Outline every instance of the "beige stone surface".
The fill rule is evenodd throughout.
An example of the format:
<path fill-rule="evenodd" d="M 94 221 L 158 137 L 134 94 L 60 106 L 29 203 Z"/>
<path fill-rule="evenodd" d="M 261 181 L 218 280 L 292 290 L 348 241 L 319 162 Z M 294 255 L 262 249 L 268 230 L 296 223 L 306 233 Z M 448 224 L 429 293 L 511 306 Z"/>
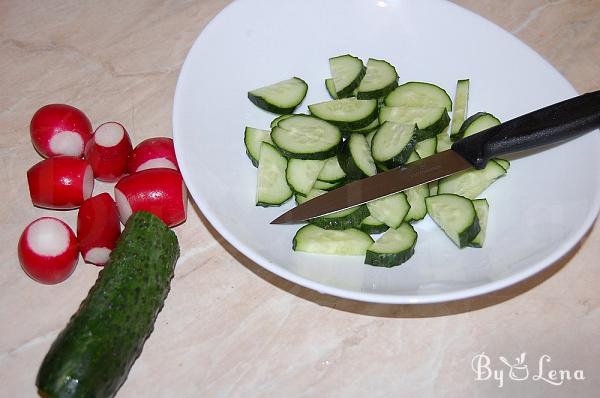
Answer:
<path fill-rule="evenodd" d="M 118 397 L 196 397 L 205 396 L 272 397 L 441 397 L 507 396 L 526 397 L 596 397 L 600 388 L 600 344 L 600 273 L 597 266 L 600 253 L 600 233 L 597 226 L 567 256 L 542 273 L 518 285 L 481 297 L 452 303 L 418 306 L 365 304 L 318 294 L 272 275 L 237 252 L 208 223 L 191 203 L 188 222 L 176 229 L 183 249 L 169 295 L 152 333 Z M 0 3 L 0 158 L 4 198 L 0 213 L 0 347 L 0 397 L 36 397 L 34 379 L 45 352 L 95 280 L 98 268 L 81 262 L 73 276 L 61 285 L 44 286 L 30 280 L 19 267 L 15 245 L 24 226 L 38 216 L 56 214 L 30 205 L 24 172 L 39 159 L 29 143 L 28 124 L 34 110 L 49 102 L 66 102 L 82 108 L 95 123 L 117 119 L 127 126 L 135 143 L 150 136 L 171 135 L 171 110 L 176 78 L 188 49 L 205 24 L 229 2 L 216 0 L 200 1 L 29 1 L 5 0 Z M 456 2 L 491 20 L 522 39 L 552 63 L 581 92 L 600 89 L 600 0 L 461 0 Z M 584 369 L 586 379 L 554 386 L 542 381 L 518 382 L 507 380 L 501 389 L 495 381 L 475 381 L 470 358 L 484 350 L 500 369 L 499 355 L 511 360 L 526 351 L 531 365 L 544 353 L 553 357 L 546 369 Z M 59 215 L 74 228 L 76 212 L 63 212 Z M 110 188 L 105 184 L 97 184 L 95 193 Z"/>

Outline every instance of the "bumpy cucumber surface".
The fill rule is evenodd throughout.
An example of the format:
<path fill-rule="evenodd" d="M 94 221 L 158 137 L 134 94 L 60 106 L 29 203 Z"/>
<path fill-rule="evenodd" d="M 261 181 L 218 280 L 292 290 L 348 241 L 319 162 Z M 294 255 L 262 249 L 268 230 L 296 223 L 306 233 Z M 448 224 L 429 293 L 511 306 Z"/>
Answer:
<path fill-rule="evenodd" d="M 35 383 L 43 396 L 54 397 L 112 397 L 124 381 L 131 367 L 141 351 L 145 341 L 152 331 L 155 320 L 168 293 L 176 261 L 179 255 L 179 247 L 177 237 L 160 219 L 149 213 L 137 212 L 130 217 L 120 238 L 107 263 L 83 302 L 54 342 L 43 361 Z"/>

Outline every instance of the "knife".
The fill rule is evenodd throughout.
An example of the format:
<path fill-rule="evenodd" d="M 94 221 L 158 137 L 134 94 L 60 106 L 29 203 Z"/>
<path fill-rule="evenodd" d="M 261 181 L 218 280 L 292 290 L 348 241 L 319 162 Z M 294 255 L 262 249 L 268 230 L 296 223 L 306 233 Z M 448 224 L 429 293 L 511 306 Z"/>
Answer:
<path fill-rule="evenodd" d="M 352 182 L 308 201 L 286 212 L 271 222 L 271 224 L 296 223 L 364 203 L 425 183 L 433 181 L 470 168 L 483 169 L 490 158 L 515 152 L 536 148 L 569 140 L 584 134 L 600 127 L 600 90 L 572 98 L 526 114 L 455 142 L 450 149 L 403 166 Z"/>

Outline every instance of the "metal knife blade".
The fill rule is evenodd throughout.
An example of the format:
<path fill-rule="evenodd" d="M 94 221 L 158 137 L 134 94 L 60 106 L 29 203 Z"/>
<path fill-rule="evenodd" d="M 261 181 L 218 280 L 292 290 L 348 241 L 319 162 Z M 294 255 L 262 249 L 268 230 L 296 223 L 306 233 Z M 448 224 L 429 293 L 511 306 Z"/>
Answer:
<path fill-rule="evenodd" d="M 272 221 L 271 224 L 295 223 L 357 205 L 407 189 L 411 187 L 439 179 L 449 175 L 473 167 L 470 163 L 453 150 L 450 149 L 437 154 L 411 163 L 404 167 L 392 169 L 345 185 L 339 188 L 310 200 L 294 208 Z"/>

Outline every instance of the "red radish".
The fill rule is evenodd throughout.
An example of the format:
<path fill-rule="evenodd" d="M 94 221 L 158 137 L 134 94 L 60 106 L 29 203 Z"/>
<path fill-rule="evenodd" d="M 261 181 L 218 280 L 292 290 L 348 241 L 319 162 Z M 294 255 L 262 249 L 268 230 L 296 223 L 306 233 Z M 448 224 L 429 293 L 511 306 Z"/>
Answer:
<path fill-rule="evenodd" d="M 101 125 L 95 130 L 94 134 L 85 147 L 85 157 L 89 162 L 93 170 L 95 178 L 102 181 L 113 182 L 118 180 L 127 170 L 127 165 L 128 157 L 132 150 L 132 145 L 128 133 L 122 125 L 116 122 L 108 122 Z"/>
<path fill-rule="evenodd" d="M 79 244 L 79 249 L 83 257 L 86 262 L 98 265 L 103 265 L 108 261 L 110 253 L 115 246 L 117 240 L 121 233 L 118 210 L 114 201 L 108 193 L 102 193 L 84 201 L 79 209 L 77 219 L 77 236 Z"/>
<path fill-rule="evenodd" d="M 186 220 L 187 200 L 187 191 L 180 173 L 170 169 L 160 168 L 141 171 L 124 177 L 115 185 L 115 197 L 121 220 L 123 225 L 134 211 L 147 211 L 159 217 L 170 227 L 181 223 Z"/>
<path fill-rule="evenodd" d="M 92 126 L 90 121 L 82 111 L 72 106 L 64 104 L 49 104 L 36 111 L 30 123 L 30 133 L 33 145 L 38 152 L 44 157 L 51 157 L 59 155 L 63 155 L 79 157 L 83 155 L 85 146 L 92 134 Z"/>
<path fill-rule="evenodd" d="M 62 221 L 52 217 L 42 217 L 29 224 L 22 233 L 18 243 L 18 254 L 22 269 L 33 279 L 44 284 L 55 284 L 63 281 L 71 275 L 77 265 L 79 254 L 76 237 L 70 227 Z"/>
<path fill-rule="evenodd" d="M 30 194 L 32 201 L 35 206 L 52 209 L 70 209 L 79 207 L 83 201 L 91 196 L 94 184 L 92 168 L 86 160 L 68 156 L 56 156 L 39 162 L 28 170 L 27 176 Z"/>
<path fill-rule="evenodd" d="M 154 168 L 168 168 L 179 171 L 172 139 L 167 137 L 155 137 L 143 141 L 136 146 L 130 156 L 128 164 L 128 172 L 132 174 L 138 171 Z"/>

